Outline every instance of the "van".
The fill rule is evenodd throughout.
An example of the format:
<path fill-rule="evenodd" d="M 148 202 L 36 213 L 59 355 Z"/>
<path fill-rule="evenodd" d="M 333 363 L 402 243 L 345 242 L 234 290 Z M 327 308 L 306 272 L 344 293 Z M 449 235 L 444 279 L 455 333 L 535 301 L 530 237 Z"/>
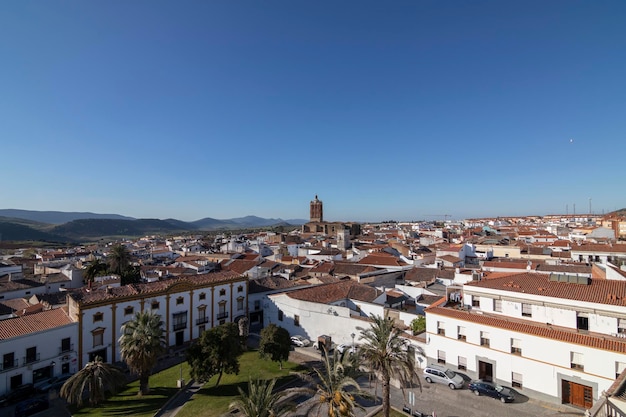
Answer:
<path fill-rule="evenodd" d="M 464 380 L 462 376 L 451 370 L 446 368 L 439 365 L 428 365 L 423 372 L 424 379 L 429 383 L 442 383 L 448 385 L 451 389 L 455 389 L 462 388 L 464 384 Z"/>

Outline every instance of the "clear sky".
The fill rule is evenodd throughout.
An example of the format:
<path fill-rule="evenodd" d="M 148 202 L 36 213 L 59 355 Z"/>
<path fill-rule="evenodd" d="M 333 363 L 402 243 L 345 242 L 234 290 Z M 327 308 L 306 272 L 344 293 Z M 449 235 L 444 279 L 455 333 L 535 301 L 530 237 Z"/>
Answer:
<path fill-rule="evenodd" d="M 0 1 L 0 208 L 115 213 L 140 218 L 174 218 L 190 221 L 206 217 L 222 219 L 250 215 L 288 219 L 309 217 L 309 202 L 317 194 L 324 203 L 325 219 L 340 221 L 412 220 L 449 213 L 453 218 L 564 213 L 593 211 L 599 213 L 626 207 L 626 1 L 610 1 L 361 1 L 239 1 L 235 0 L 167 1 L 49 1 Z"/>

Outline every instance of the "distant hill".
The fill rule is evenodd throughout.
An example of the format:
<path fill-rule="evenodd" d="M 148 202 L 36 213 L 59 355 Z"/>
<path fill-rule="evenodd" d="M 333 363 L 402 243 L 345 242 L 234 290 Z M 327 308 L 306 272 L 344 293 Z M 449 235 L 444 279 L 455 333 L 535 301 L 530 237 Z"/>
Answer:
<path fill-rule="evenodd" d="M 0 209 L 0 216 L 24 219 L 43 223 L 54 224 L 61 224 L 80 219 L 107 219 L 130 220 L 134 220 L 133 218 L 114 214 L 100 214 L 88 212 L 71 212 L 49 211 L 40 211 L 13 209 Z"/>
<path fill-rule="evenodd" d="M 193 222 L 186 222 L 175 219 L 134 219 L 129 217 L 113 214 L 73 213 L 0 209 L 0 241 L 30 241 L 71 242 L 89 241 L 105 237 L 136 237 L 151 234 L 172 234 L 199 231 L 228 230 L 280 226 L 295 226 L 305 223 L 305 220 L 298 220 L 266 219 L 255 216 L 248 216 L 239 218 L 220 220 L 207 217 Z M 64 217 L 68 218 L 77 217 L 62 223 L 46 222 L 40 219 L 45 218 L 57 221 Z M 2 213 L 8 213 L 14 216 L 2 216 Z M 92 218 L 86 218 L 82 216 L 96 216 Z"/>

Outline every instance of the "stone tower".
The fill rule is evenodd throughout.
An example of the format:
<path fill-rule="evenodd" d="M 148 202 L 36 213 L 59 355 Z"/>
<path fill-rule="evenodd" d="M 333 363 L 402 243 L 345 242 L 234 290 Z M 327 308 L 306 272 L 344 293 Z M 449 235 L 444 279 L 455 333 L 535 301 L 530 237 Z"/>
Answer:
<path fill-rule="evenodd" d="M 323 205 L 322 201 L 319 200 L 317 195 L 316 195 L 314 200 L 310 202 L 310 222 L 323 222 Z"/>

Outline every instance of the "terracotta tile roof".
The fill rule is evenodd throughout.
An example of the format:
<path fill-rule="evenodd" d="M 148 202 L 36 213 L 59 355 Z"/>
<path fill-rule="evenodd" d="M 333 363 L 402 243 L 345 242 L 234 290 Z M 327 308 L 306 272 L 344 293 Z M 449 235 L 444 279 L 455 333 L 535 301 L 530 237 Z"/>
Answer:
<path fill-rule="evenodd" d="M 368 269 L 375 269 L 370 266 L 364 265 L 360 265 L 355 263 L 347 262 L 335 262 L 335 267 L 333 273 L 337 276 L 348 275 L 353 276 L 357 276 L 362 273 L 367 272 Z"/>
<path fill-rule="evenodd" d="M 483 261 L 483 268 L 502 268 L 517 269 L 521 269 L 525 270 L 528 266 L 527 262 L 521 262 L 501 261 Z M 531 267 L 532 269 L 532 264 Z"/>
<path fill-rule="evenodd" d="M 186 275 L 162 280 L 150 283 L 132 284 L 119 287 L 110 287 L 112 288 L 101 287 L 94 291 L 88 291 L 84 288 L 69 294 L 69 296 L 81 305 L 87 305 L 100 302 L 107 300 L 130 297 L 138 297 L 155 293 L 164 292 L 176 284 L 185 283 L 194 287 L 200 288 L 212 285 L 229 282 L 238 279 L 245 280 L 241 275 L 231 271 L 221 271 L 204 274 Z"/>
<path fill-rule="evenodd" d="M 626 244 L 615 244 L 611 245 L 603 244 L 590 244 L 588 243 L 580 245 L 572 244 L 571 251 L 582 252 L 618 253 L 626 253 Z"/>
<path fill-rule="evenodd" d="M 0 321 L 0 340 L 7 339 L 28 334 L 47 330 L 72 323 L 72 321 L 63 308 L 57 308 L 19 317 L 12 318 Z"/>
<path fill-rule="evenodd" d="M 250 280 L 249 285 L 249 294 L 261 293 L 276 290 L 293 288 L 303 286 L 307 286 L 311 284 L 306 281 L 298 279 L 294 280 L 288 280 L 281 277 L 265 277 L 257 279 Z"/>
<path fill-rule="evenodd" d="M 243 274 L 252 269 L 259 264 L 257 260 L 253 260 L 234 259 L 236 260 L 229 261 L 222 264 L 222 269 L 225 270 L 232 271 L 239 274 Z"/>
<path fill-rule="evenodd" d="M 626 306 L 626 281 L 595 279 L 590 279 L 590 285 L 565 282 L 550 281 L 549 276 L 545 274 L 531 273 L 519 273 L 504 277 L 470 282 L 464 285 L 469 289 L 473 287 L 487 288 L 518 293 L 530 294 L 549 297 L 611 305 Z"/>
<path fill-rule="evenodd" d="M 510 318 L 504 319 L 484 314 L 479 314 L 443 307 L 431 307 L 427 309 L 427 313 L 440 315 L 483 325 L 546 338 L 608 351 L 626 353 L 626 340 L 621 338 L 615 338 L 603 334 L 587 333 L 579 333 L 575 330 L 571 330 L 560 327 L 540 324 L 532 324 L 527 321 L 515 320 Z"/>
<path fill-rule="evenodd" d="M 4 281 L 0 282 L 0 293 L 10 291 L 33 288 L 38 287 L 44 286 L 45 284 L 28 279 L 16 279 L 18 280 Z"/>
<path fill-rule="evenodd" d="M 592 267 L 585 265 L 558 265 L 540 264 L 535 268 L 536 272 L 542 272 L 546 273 L 553 272 L 559 273 L 580 274 L 592 274 Z"/>
<path fill-rule="evenodd" d="M 438 256 L 438 259 L 444 260 L 444 261 L 452 263 L 457 263 L 463 261 L 459 257 L 451 255 L 445 255 L 441 256 Z"/>
<path fill-rule="evenodd" d="M 428 282 L 436 280 L 438 270 L 433 268 L 413 268 L 405 272 L 405 280 L 410 281 L 424 281 Z"/>
<path fill-rule="evenodd" d="M 320 263 L 313 267 L 309 270 L 309 273 L 317 273 L 330 274 L 333 270 L 335 265 L 331 262 L 320 262 Z"/>
<path fill-rule="evenodd" d="M 346 299 L 354 299 L 371 302 L 379 295 L 375 288 L 350 280 L 343 280 L 327 284 L 322 284 L 317 286 L 294 291 L 289 293 L 288 296 L 295 299 L 312 302 L 327 304 Z"/>
<path fill-rule="evenodd" d="M 389 254 L 385 254 L 381 252 L 382 253 L 376 253 L 370 254 L 364 258 L 359 261 L 358 260 L 358 264 L 366 265 L 389 266 L 405 266 L 406 264 L 394 256 Z"/>

